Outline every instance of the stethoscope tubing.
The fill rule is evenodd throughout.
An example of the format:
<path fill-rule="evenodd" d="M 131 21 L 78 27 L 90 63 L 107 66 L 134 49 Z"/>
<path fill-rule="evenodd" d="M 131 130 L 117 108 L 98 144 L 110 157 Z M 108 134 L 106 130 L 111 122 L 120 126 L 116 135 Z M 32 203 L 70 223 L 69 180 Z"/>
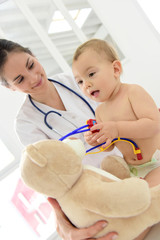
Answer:
<path fill-rule="evenodd" d="M 33 106 L 40 112 L 44 115 L 44 122 L 46 126 L 50 129 L 54 131 L 60 135 L 63 136 L 62 134 L 58 133 L 58 131 L 57 130 L 52 128 L 53 127 L 49 125 L 47 121 L 47 119 L 48 115 L 52 113 L 56 114 L 61 117 L 65 120 L 72 124 L 77 130 L 77 126 L 72 122 L 66 118 L 60 113 L 57 111 L 52 110 L 48 112 L 47 113 L 41 110 L 33 101 L 30 95 L 28 95 L 30 101 Z M 94 116 L 95 116 L 95 112 L 91 106 L 87 101 L 85 98 L 84 98 L 79 94 L 75 91 L 64 84 L 61 83 L 53 79 L 48 78 L 49 81 L 56 83 L 65 88 L 74 94 L 78 97 L 84 102 L 85 102 L 90 109 Z"/>
<path fill-rule="evenodd" d="M 59 139 L 59 141 L 62 141 L 66 138 L 75 134 L 81 133 L 87 131 L 91 130 L 90 129 L 80 130 L 89 126 L 87 125 L 83 125 L 85 126 L 82 126 L 78 128 L 67 134 Z"/>
<path fill-rule="evenodd" d="M 123 138 L 117 137 L 119 138 L 115 138 L 112 140 L 110 145 L 103 149 L 103 148 L 98 152 L 94 152 L 90 154 L 93 154 L 98 153 L 103 151 L 107 149 L 109 147 L 114 143 L 118 141 L 123 141 L 128 142 L 132 145 L 134 153 L 137 155 L 137 159 L 139 160 L 143 159 L 141 152 L 138 146 L 134 141 L 127 138 Z M 76 129 L 71 132 L 70 132 L 64 136 L 59 139 L 59 141 L 62 141 L 67 138 L 73 135 L 84 132 L 89 131 L 90 131 L 90 125 L 88 124 L 83 126 L 82 126 Z M 86 155 L 91 153 L 89 153 L 89 152 L 97 148 L 102 146 L 102 145 L 106 143 L 107 142 L 103 142 L 103 143 L 97 145 L 87 150 L 86 151 Z M 83 129 L 85 128 L 87 127 L 87 129 Z"/>
<path fill-rule="evenodd" d="M 62 86 L 77 96 L 81 99 L 83 100 L 81 101 L 84 101 L 88 106 L 92 112 L 95 117 L 95 112 L 91 106 L 84 97 L 83 97 L 75 91 L 64 84 L 61 83 L 55 80 L 48 78 L 48 80 L 58 84 Z"/>

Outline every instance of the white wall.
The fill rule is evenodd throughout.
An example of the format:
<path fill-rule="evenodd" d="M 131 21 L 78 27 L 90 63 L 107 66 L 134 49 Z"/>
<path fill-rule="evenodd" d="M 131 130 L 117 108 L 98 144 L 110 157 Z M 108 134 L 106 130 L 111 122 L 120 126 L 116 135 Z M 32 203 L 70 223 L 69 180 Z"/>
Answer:
<path fill-rule="evenodd" d="M 158 34 L 154 30 L 154 29 L 139 6 L 136 0 L 99 0 L 97 5 L 97 0 L 88 0 L 103 23 L 109 31 L 115 41 L 123 52 L 127 59 L 123 64 L 124 73 L 123 76 L 123 81 L 130 83 L 135 83 L 139 84 L 145 88 L 152 96 L 160 108 L 159 94 L 160 90 L 159 91 L 160 71 L 159 72 L 160 64 L 160 38 Z"/>
<path fill-rule="evenodd" d="M 123 81 L 130 83 L 137 83 L 143 86 L 152 96 L 160 108 L 159 93 L 159 89 L 160 73 L 159 69 L 160 61 L 160 41 L 158 37 L 144 15 L 141 10 L 137 5 L 135 0 L 88 0 L 91 5 L 114 39 L 125 55 L 127 59 L 123 64 L 124 72 L 123 77 Z M 14 119 L 19 108 L 22 102 L 23 97 L 20 93 L 11 92 L 7 89 L 0 87 L 0 137 L 14 155 L 18 158 L 20 157 L 22 147 L 14 131 Z"/>
<path fill-rule="evenodd" d="M 19 141 L 14 130 L 14 120 L 16 116 L 17 112 L 19 108 L 22 103 L 23 98 L 24 98 L 23 94 L 21 94 L 17 92 L 11 91 L 8 89 L 4 87 L 0 86 L 0 137 L 12 154 L 14 154 L 15 158 L 15 160 L 19 160 L 21 151 L 23 147 Z"/>

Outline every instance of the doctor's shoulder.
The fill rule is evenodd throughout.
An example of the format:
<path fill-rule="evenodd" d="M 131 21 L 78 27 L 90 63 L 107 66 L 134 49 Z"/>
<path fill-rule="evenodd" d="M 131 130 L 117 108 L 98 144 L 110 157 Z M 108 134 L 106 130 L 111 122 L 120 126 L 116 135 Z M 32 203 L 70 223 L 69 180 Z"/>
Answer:
<path fill-rule="evenodd" d="M 59 73 L 53 76 L 49 77 L 49 79 L 58 81 L 60 83 L 66 86 L 67 87 L 68 87 L 79 94 L 83 96 L 79 88 L 79 87 L 76 82 L 72 73 L 73 72 L 66 72 L 64 73 Z"/>
<path fill-rule="evenodd" d="M 59 73 L 54 75 L 48 78 L 55 80 L 68 86 L 69 87 L 74 87 L 72 88 L 76 87 L 76 83 L 73 75 L 72 72 L 62 72 L 64 73 Z M 75 90 L 74 88 L 73 90 Z"/>
<path fill-rule="evenodd" d="M 28 116 L 30 118 L 32 115 L 34 111 L 35 113 L 35 110 L 30 102 L 28 95 L 26 95 L 25 98 L 24 98 L 22 103 L 17 113 L 16 118 L 16 119 L 21 118 L 25 117 L 23 116 Z"/>
<path fill-rule="evenodd" d="M 60 73 L 53 76 L 51 78 L 64 84 L 76 92 L 80 95 L 87 100 L 94 109 L 95 111 L 96 107 L 100 104 L 90 99 L 83 94 L 78 85 L 77 82 L 76 82 L 72 72 L 66 72 L 64 73 Z"/>

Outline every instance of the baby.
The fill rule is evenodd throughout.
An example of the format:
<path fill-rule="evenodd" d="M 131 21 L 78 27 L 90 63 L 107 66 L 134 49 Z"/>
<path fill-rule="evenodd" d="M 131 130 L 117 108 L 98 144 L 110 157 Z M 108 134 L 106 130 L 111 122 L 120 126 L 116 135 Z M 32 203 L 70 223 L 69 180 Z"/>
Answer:
<path fill-rule="evenodd" d="M 137 144 L 141 151 L 143 158 L 140 160 L 137 159 L 137 155 L 133 153 L 132 145 L 127 142 L 119 141 L 111 145 L 107 150 L 108 151 L 112 150 L 115 146 L 119 149 L 130 169 L 136 176 L 145 177 L 150 172 L 152 172 L 155 180 L 155 185 L 159 181 L 160 171 L 160 114 L 156 105 L 152 98 L 141 86 L 134 84 L 128 84 L 120 82 L 120 78 L 122 71 L 122 66 L 115 50 L 105 41 L 98 39 L 92 39 L 79 46 L 74 55 L 72 69 L 75 79 L 83 93 L 91 99 L 101 103 L 96 110 L 96 118 L 97 124 L 92 127 L 90 132 L 86 136 L 86 140 L 89 144 L 94 146 L 101 143 L 106 142 L 103 146 L 103 148 L 108 146 L 114 138 L 126 138 L 132 140 Z M 99 129 L 100 132 L 92 133 L 95 129 Z"/>

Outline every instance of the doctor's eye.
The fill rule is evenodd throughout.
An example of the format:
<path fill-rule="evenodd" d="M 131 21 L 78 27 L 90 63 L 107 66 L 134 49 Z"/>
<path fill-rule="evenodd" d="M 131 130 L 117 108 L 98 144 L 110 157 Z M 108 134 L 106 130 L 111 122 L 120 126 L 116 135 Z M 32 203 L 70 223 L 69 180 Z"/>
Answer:
<path fill-rule="evenodd" d="M 93 77 L 95 73 L 96 72 L 91 72 L 90 74 L 89 72 L 89 77 Z"/>
<path fill-rule="evenodd" d="M 16 82 L 19 84 L 23 81 L 24 77 L 22 77 Z"/>
<path fill-rule="evenodd" d="M 34 62 L 32 62 L 29 66 L 29 67 L 27 68 L 32 69 L 34 65 Z"/>

